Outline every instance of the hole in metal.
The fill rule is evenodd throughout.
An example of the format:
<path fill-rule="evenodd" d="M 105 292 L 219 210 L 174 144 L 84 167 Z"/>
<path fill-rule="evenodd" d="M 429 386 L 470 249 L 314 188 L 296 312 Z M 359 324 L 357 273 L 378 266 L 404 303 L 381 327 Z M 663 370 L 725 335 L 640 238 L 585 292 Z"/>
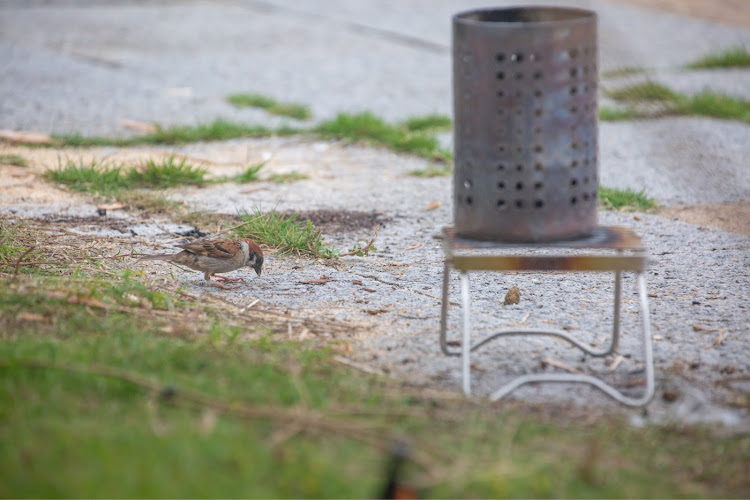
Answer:
<path fill-rule="evenodd" d="M 541 208 L 544 206 L 544 202 L 541 200 L 537 200 L 534 202 L 534 206 L 537 208 Z"/>

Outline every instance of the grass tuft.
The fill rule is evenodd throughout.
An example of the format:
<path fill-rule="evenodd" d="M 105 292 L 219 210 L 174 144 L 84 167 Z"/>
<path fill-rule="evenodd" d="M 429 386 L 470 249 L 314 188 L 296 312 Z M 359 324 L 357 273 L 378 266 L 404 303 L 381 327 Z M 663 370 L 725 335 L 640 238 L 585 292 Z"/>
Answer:
<path fill-rule="evenodd" d="M 158 126 L 156 132 L 128 138 L 91 137 L 78 134 L 68 135 L 57 135 L 53 137 L 56 146 L 75 147 L 116 146 L 121 147 L 149 144 L 180 144 L 204 141 L 221 141 L 239 138 L 268 137 L 274 134 L 273 130 L 260 126 L 234 122 L 223 119 L 217 119 L 211 122 L 194 125 L 177 125 L 164 128 Z"/>
<path fill-rule="evenodd" d="M 283 254 L 307 254 L 315 257 L 334 258 L 338 255 L 339 251 L 324 245 L 321 233 L 309 220 L 304 223 L 297 221 L 297 217 L 284 215 L 274 210 L 264 213 L 257 208 L 250 212 L 241 212 L 238 217 L 247 224 L 234 229 L 238 237 L 249 237 L 260 243 L 276 248 Z"/>
<path fill-rule="evenodd" d="M 143 168 L 131 167 L 126 169 L 122 166 L 110 164 L 103 161 L 93 160 L 86 165 L 81 158 L 78 162 L 69 159 L 64 166 L 59 161 L 59 168 L 46 171 L 44 176 L 53 182 L 65 185 L 76 191 L 91 193 L 103 196 L 115 196 L 125 190 L 140 188 L 162 189 L 185 185 L 203 185 L 208 182 L 205 178 L 206 170 L 189 165 L 184 159 L 178 162 L 174 157 L 170 157 L 160 163 L 150 159 Z"/>
<path fill-rule="evenodd" d="M 444 166 L 442 167 L 430 167 L 423 169 L 419 169 L 410 171 L 409 175 L 422 178 L 444 177 L 452 174 L 452 168 L 448 166 Z"/>
<path fill-rule="evenodd" d="M 166 128 L 158 128 L 157 132 L 133 139 L 139 143 L 156 144 L 177 144 L 204 141 L 221 141 L 239 138 L 256 137 L 267 137 L 273 134 L 271 130 L 263 126 L 243 124 L 222 119 L 217 119 L 212 122 L 190 126 L 174 126 Z"/>
<path fill-rule="evenodd" d="M 133 167 L 129 169 L 123 177 L 127 188 L 139 188 L 164 189 L 186 185 L 202 186 L 207 183 L 205 176 L 207 172 L 204 168 L 192 166 L 184 159 L 177 161 L 173 155 L 160 162 L 149 159 L 142 168 Z"/>
<path fill-rule="evenodd" d="M 402 122 L 402 126 L 406 129 L 412 132 L 421 131 L 446 131 L 451 129 L 452 125 L 451 117 L 435 114 L 423 116 L 410 118 Z"/>
<path fill-rule="evenodd" d="M 675 106 L 675 110 L 680 114 L 706 116 L 723 119 L 735 120 L 750 123 L 750 102 L 745 100 L 708 90 L 705 90 L 697 94 L 679 99 Z"/>
<path fill-rule="evenodd" d="M 599 119 L 603 121 L 625 121 L 646 117 L 649 116 L 630 107 L 622 108 L 612 108 L 603 106 L 599 108 Z"/>
<path fill-rule="evenodd" d="M 297 181 L 309 179 L 310 178 L 308 175 L 295 171 L 289 171 L 291 172 L 279 173 L 273 173 L 268 176 L 268 180 L 272 182 L 280 184 L 285 183 L 292 183 Z"/>
<path fill-rule="evenodd" d="M 745 100 L 706 89 L 696 95 L 687 95 L 679 93 L 659 83 L 649 81 L 607 92 L 608 96 L 620 101 L 636 105 L 643 102 L 659 102 L 665 105 L 667 109 L 659 111 L 659 115 L 672 114 L 690 116 L 704 116 L 750 123 L 750 101 Z M 614 110 L 607 108 L 600 109 L 600 119 L 612 121 L 654 116 L 654 114 L 629 107 L 622 110 Z"/>
<path fill-rule="evenodd" d="M 226 99 L 229 103 L 238 108 L 251 107 L 259 108 L 263 109 L 269 113 L 280 116 L 284 116 L 300 120 L 308 120 L 311 116 L 311 112 L 309 107 L 298 103 L 281 103 L 269 97 L 260 94 L 244 93 L 230 94 Z"/>
<path fill-rule="evenodd" d="M 655 200 L 647 195 L 645 190 L 635 191 L 629 188 L 624 189 L 611 188 L 599 186 L 599 198 L 603 208 L 611 210 L 623 210 L 648 211 L 656 205 Z"/>
<path fill-rule="evenodd" d="M 103 161 L 93 160 L 89 163 L 85 163 L 80 158 L 77 163 L 73 160 L 68 159 L 63 167 L 62 160 L 58 157 L 58 168 L 48 170 L 44 173 L 44 177 L 53 182 L 65 185 L 74 191 L 91 193 L 103 196 L 112 196 L 126 187 L 122 173 L 122 167 Z"/>
<path fill-rule="evenodd" d="M 265 166 L 266 162 L 262 163 L 248 166 L 244 171 L 238 174 L 231 178 L 232 181 L 239 183 L 248 183 L 255 182 L 259 180 L 259 174 L 262 168 Z"/>
<path fill-rule="evenodd" d="M 616 78 L 635 75 L 645 73 L 646 69 L 642 67 L 627 66 L 603 72 L 601 76 L 604 78 Z"/>
<path fill-rule="evenodd" d="M 725 68 L 750 67 L 750 52 L 744 47 L 735 47 L 716 54 L 708 55 L 689 64 L 685 67 L 692 69 Z"/>
<path fill-rule="evenodd" d="M 421 130 L 412 131 L 404 126 L 390 125 L 380 118 L 369 112 L 356 114 L 339 114 L 333 119 L 322 123 L 313 130 L 323 137 L 364 142 L 384 146 L 398 152 L 408 153 L 427 158 L 447 162 L 450 158 L 450 154 L 440 148 L 438 140 L 433 136 Z"/>
<path fill-rule="evenodd" d="M 658 101 L 667 102 L 672 102 L 679 98 L 679 94 L 667 87 L 657 82 L 649 81 L 606 92 L 608 96 L 616 100 L 626 102 Z"/>
<path fill-rule="evenodd" d="M 19 155 L 15 154 L 0 154 L 0 164 L 21 167 L 28 167 L 28 163 L 25 158 Z"/>

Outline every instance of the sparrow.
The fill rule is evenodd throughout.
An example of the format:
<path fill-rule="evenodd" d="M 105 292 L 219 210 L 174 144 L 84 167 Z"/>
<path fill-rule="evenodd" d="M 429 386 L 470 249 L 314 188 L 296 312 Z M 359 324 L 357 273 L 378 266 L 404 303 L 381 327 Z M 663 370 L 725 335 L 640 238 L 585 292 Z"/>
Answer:
<path fill-rule="evenodd" d="M 176 263 L 204 273 L 204 279 L 214 286 L 225 289 L 229 288 L 222 284 L 210 280 L 212 276 L 224 282 L 234 282 L 245 281 L 241 278 L 230 278 L 214 274 L 220 272 L 230 272 L 245 266 L 252 267 L 260 277 L 264 259 L 262 250 L 256 242 L 248 238 L 243 239 L 223 239 L 204 241 L 197 241 L 176 246 L 184 250 L 175 254 L 166 254 L 144 255 L 138 260 L 162 260 Z"/>

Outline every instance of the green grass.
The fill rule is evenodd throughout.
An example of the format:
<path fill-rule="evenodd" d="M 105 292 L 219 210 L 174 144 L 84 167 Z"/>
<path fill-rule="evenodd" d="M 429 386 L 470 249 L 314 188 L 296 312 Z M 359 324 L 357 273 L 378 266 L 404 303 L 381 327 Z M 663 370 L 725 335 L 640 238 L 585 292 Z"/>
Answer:
<path fill-rule="evenodd" d="M 0 461 L 0 497 L 158 497 L 349 498 L 378 497 L 383 485 L 390 441 L 409 438 L 411 457 L 402 471 L 402 481 L 416 487 L 421 497 L 484 498 L 571 497 L 599 498 L 670 497 L 743 497 L 750 487 L 746 468 L 750 458 L 750 434 L 716 434 L 705 428 L 657 426 L 637 428 L 616 417 L 556 420 L 548 410 L 430 397 L 393 379 L 365 374 L 334 362 L 335 345 L 284 341 L 286 326 L 260 322 L 229 308 L 217 310 L 166 291 L 154 291 L 128 273 L 113 279 L 23 276 L 13 282 L 0 274 Z"/>
<path fill-rule="evenodd" d="M 624 189 L 611 188 L 599 186 L 599 197 L 601 205 L 606 209 L 615 210 L 625 210 L 648 211 L 656 205 L 655 200 L 647 195 L 645 190 L 637 191 L 630 189 Z"/>
<path fill-rule="evenodd" d="M 165 189 L 180 186 L 188 185 L 199 186 L 204 185 L 208 182 L 205 177 L 207 172 L 205 168 L 192 166 L 184 159 L 177 161 L 175 157 L 171 156 L 161 161 L 148 160 L 142 168 L 133 167 L 127 170 L 124 176 L 124 180 L 129 188 Z"/>
<path fill-rule="evenodd" d="M 642 67 L 628 66 L 606 71 L 601 74 L 602 78 L 617 78 L 621 77 L 628 76 L 645 73 L 646 69 Z"/>
<path fill-rule="evenodd" d="M 268 137 L 273 135 L 273 131 L 263 126 L 233 122 L 222 119 L 217 119 L 211 122 L 197 125 L 174 126 L 166 128 L 159 128 L 156 133 L 139 137 L 140 143 L 153 144 L 177 144 L 204 141 L 223 141 L 237 138 L 258 137 Z"/>
<path fill-rule="evenodd" d="M 266 127 L 233 122 L 218 118 L 212 122 L 190 126 L 158 127 L 156 132 L 128 138 L 87 137 L 78 134 L 68 135 L 58 135 L 53 137 L 54 146 L 65 147 L 117 146 L 122 147 L 149 144 L 180 144 L 204 141 L 221 141 L 239 138 L 252 138 L 273 136 L 314 135 L 325 138 L 358 141 L 383 146 L 398 152 L 408 153 L 438 161 L 449 162 L 451 158 L 451 152 L 441 148 L 434 132 L 449 129 L 451 122 L 449 118 L 441 115 L 429 115 L 422 117 L 413 117 L 397 125 L 390 124 L 369 112 L 355 114 L 340 114 L 334 119 L 326 121 L 312 128 L 301 129 L 284 125 L 274 130 Z"/>
<path fill-rule="evenodd" d="M 296 171 L 289 171 L 291 172 L 279 173 L 273 173 L 268 175 L 268 180 L 275 183 L 292 183 L 301 180 L 309 179 L 309 176 Z"/>
<path fill-rule="evenodd" d="M 448 161 L 451 157 L 450 153 L 440 148 L 437 138 L 421 129 L 413 131 L 408 129 L 406 125 L 391 125 L 370 112 L 355 114 L 339 114 L 336 118 L 322 123 L 313 130 L 323 137 L 348 140 L 355 142 L 362 142 L 386 147 L 398 152 L 408 153 L 422 157 L 440 161 Z M 428 121 L 434 121 L 431 117 Z M 417 124 L 417 129 L 421 125 Z"/>
<path fill-rule="evenodd" d="M 662 84 L 651 81 L 641 83 L 613 90 L 607 92 L 608 96 L 618 101 L 629 102 L 658 101 L 671 102 L 679 98 L 679 94 Z"/>
<path fill-rule="evenodd" d="M 20 167 L 27 167 L 28 163 L 25 158 L 19 155 L 15 154 L 0 154 L 0 164 L 4 165 L 8 165 Z"/>
<path fill-rule="evenodd" d="M 70 135 L 57 135 L 53 137 L 54 145 L 68 147 L 121 146 L 119 147 L 154 144 L 180 144 L 204 141 L 221 141 L 239 138 L 268 137 L 274 135 L 275 131 L 266 127 L 234 122 L 223 119 L 217 119 L 211 122 L 194 125 L 177 125 L 165 128 L 157 127 L 157 132 L 126 138 L 93 137 L 76 134 Z"/>
<path fill-rule="evenodd" d="M 316 257 L 335 258 L 339 253 L 336 249 L 326 246 L 319 230 L 315 228 L 311 221 L 299 222 L 296 217 L 282 214 L 274 210 L 264 213 L 255 208 L 252 212 L 243 212 L 239 213 L 240 220 L 246 223 L 235 230 L 238 237 L 249 237 L 260 243 L 276 248 L 283 254 L 307 254 Z"/>
<path fill-rule="evenodd" d="M 675 109 L 678 113 L 689 115 L 707 116 L 722 119 L 741 121 L 746 123 L 750 123 L 750 102 L 745 100 L 708 90 L 705 90 L 697 94 L 679 99 L 676 104 Z"/>
<path fill-rule="evenodd" d="M 244 171 L 231 178 L 234 182 L 241 183 L 248 183 L 255 182 L 259 180 L 259 173 L 266 163 L 264 162 L 262 163 L 248 166 Z"/>
<path fill-rule="evenodd" d="M 311 112 L 309 107 L 298 103 L 281 103 L 272 98 L 259 94 L 245 93 L 231 94 L 227 97 L 227 101 L 234 106 L 239 108 L 250 107 L 260 108 L 272 114 L 276 115 L 289 117 L 300 120 L 308 120 L 311 116 Z"/>
<path fill-rule="evenodd" d="M 122 167 L 103 161 L 94 160 L 89 163 L 85 163 L 80 158 L 77 163 L 73 160 L 68 159 L 63 167 L 61 159 L 58 159 L 59 165 L 57 169 L 51 169 L 45 172 L 44 177 L 53 182 L 64 185 L 78 192 L 86 192 L 106 196 L 110 196 L 124 189 L 127 185 L 122 174 Z"/>
<path fill-rule="evenodd" d="M 719 53 L 708 55 L 689 64 L 685 67 L 692 69 L 723 68 L 750 67 L 750 52 L 744 47 L 735 47 Z"/>
<path fill-rule="evenodd" d="M 184 160 L 176 161 L 175 157 L 170 157 L 160 162 L 150 160 L 141 168 L 120 166 L 101 161 L 94 160 L 89 163 L 85 163 L 81 160 L 76 161 L 68 159 L 64 166 L 61 159 L 57 169 L 46 170 L 44 176 L 53 182 L 65 185 L 76 191 L 89 193 L 105 196 L 114 196 L 125 190 L 141 188 L 162 189 L 185 185 L 203 185 L 208 182 L 205 178 L 206 171 L 202 168 L 192 166 Z"/>
<path fill-rule="evenodd" d="M 419 169 L 410 171 L 409 175 L 422 178 L 445 177 L 451 175 L 453 171 L 451 167 L 447 166 L 441 167 L 430 167 L 423 169 Z"/>
<path fill-rule="evenodd" d="M 738 98 L 706 89 L 694 95 L 688 95 L 676 92 L 661 84 L 650 81 L 625 87 L 607 92 L 608 96 L 618 101 L 630 104 L 627 108 L 620 110 L 605 108 L 600 109 L 600 119 L 605 120 L 623 120 L 648 117 L 653 115 L 633 107 L 644 102 L 660 102 L 667 108 L 657 114 L 661 115 L 668 114 L 688 116 L 704 116 L 750 123 L 750 101 Z"/>
<path fill-rule="evenodd" d="M 413 117 L 406 120 L 401 124 L 404 128 L 412 132 L 421 131 L 446 131 L 451 129 L 452 125 L 452 121 L 450 117 L 436 114 L 414 117 Z"/>
<path fill-rule="evenodd" d="M 630 107 L 622 108 L 613 108 L 602 106 L 599 109 L 599 119 L 603 121 L 624 121 L 647 117 L 649 116 Z"/>

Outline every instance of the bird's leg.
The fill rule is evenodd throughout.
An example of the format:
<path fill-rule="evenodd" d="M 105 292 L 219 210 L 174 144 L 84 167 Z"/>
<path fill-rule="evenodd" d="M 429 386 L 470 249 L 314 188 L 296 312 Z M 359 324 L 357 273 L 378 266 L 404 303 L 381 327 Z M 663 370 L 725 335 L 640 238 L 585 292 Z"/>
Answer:
<path fill-rule="evenodd" d="M 211 280 L 212 273 L 206 273 L 204 274 L 204 278 L 209 284 L 218 288 L 224 289 L 226 290 L 233 289 L 233 287 L 231 287 L 227 286 L 222 283 Z M 221 276 L 217 276 L 217 278 L 224 278 L 225 282 L 227 280 L 225 277 Z M 231 278 L 229 281 L 232 282 Z"/>
<path fill-rule="evenodd" d="M 244 284 L 245 280 L 241 277 L 237 278 L 232 278 L 224 276 L 218 275 L 213 275 L 215 278 L 223 282 L 227 282 L 232 283 L 243 282 Z"/>
<path fill-rule="evenodd" d="M 232 287 L 225 285 L 222 283 L 211 280 L 209 280 L 209 284 L 213 286 L 224 290 L 229 290 L 234 289 L 237 287 Z"/>

